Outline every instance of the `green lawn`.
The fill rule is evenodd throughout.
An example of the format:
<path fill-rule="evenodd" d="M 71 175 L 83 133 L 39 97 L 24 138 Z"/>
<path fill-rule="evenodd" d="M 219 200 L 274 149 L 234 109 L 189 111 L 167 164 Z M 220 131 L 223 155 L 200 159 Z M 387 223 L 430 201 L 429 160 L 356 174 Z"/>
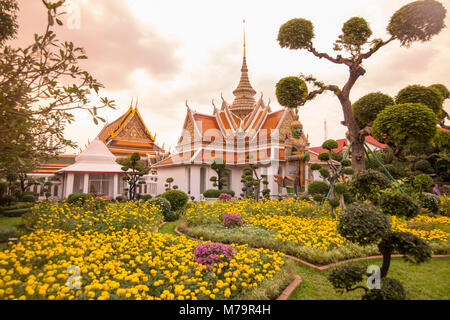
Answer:
<path fill-rule="evenodd" d="M 174 230 L 178 223 L 178 219 L 177 221 L 167 222 L 158 230 L 159 233 L 163 233 L 170 234 L 177 236 L 179 235 L 174 231 Z"/>
<path fill-rule="evenodd" d="M 450 264 L 450 258 L 436 258 L 422 264 L 416 265 L 408 263 L 401 259 L 393 259 L 389 270 L 388 277 L 401 281 L 406 291 L 408 299 L 427 300 L 446 300 L 450 299 Z M 362 290 L 358 290 L 348 293 L 338 294 L 327 279 L 328 274 L 328 270 L 322 271 L 317 271 L 296 262 L 296 273 L 302 278 L 302 282 L 293 293 L 290 298 L 292 300 L 325 300 L 360 299 L 363 292 Z M 376 265 L 381 266 L 381 260 L 370 260 L 368 261 L 354 262 L 353 265 L 363 266 Z"/>
<path fill-rule="evenodd" d="M 0 225 L 4 225 L 15 226 L 22 224 L 23 224 L 23 221 L 21 217 L 0 217 Z"/>

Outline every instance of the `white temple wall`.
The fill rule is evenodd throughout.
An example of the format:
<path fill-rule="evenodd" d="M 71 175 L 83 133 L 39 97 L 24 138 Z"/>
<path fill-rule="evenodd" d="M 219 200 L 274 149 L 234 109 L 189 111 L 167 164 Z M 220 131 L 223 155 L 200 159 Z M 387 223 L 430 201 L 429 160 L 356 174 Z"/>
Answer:
<path fill-rule="evenodd" d="M 158 175 L 157 194 L 164 193 L 166 188 L 165 186 L 167 178 L 172 177 L 174 180 L 171 186 L 177 185 L 179 190 L 181 190 L 187 193 L 188 189 L 187 187 L 186 170 L 184 166 L 176 166 L 172 167 L 168 167 L 164 168 L 165 167 L 158 168 Z"/>

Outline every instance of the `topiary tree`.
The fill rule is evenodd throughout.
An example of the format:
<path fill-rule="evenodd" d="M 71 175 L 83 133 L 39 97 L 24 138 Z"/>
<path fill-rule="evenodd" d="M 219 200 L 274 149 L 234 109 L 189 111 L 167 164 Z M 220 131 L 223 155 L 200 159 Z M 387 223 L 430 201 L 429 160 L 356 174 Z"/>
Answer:
<path fill-rule="evenodd" d="M 170 177 L 168 177 L 165 182 L 166 182 L 165 185 L 165 191 L 173 190 L 172 189 L 172 183 L 174 182 L 174 178 Z"/>
<path fill-rule="evenodd" d="M 323 152 L 318 155 L 318 159 L 324 162 L 326 162 L 329 169 L 323 167 L 317 164 L 313 164 L 310 168 L 314 171 L 318 170 L 322 178 L 328 180 L 330 187 L 330 194 L 329 198 L 332 211 L 332 215 L 335 216 L 335 208 L 340 205 L 337 199 L 335 201 L 335 182 L 339 179 L 345 180 L 345 176 L 353 174 L 353 171 L 350 167 L 352 162 L 348 159 L 343 159 L 339 162 L 332 159 L 332 150 L 337 148 L 338 144 L 335 140 L 329 139 L 322 143 L 322 148 L 329 151 Z"/>
<path fill-rule="evenodd" d="M 433 184 L 433 179 L 429 176 L 426 174 L 420 174 L 414 177 L 414 183 L 413 181 L 414 186 L 419 192 L 420 193 L 429 191 L 429 190 Z"/>
<path fill-rule="evenodd" d="M 379 275 L 381 284 L 380 288 L 370 289 L 357 284 L 361 282 L 365 272 L 364 269 L 360 268 L 345 266 L 340 266 L 336 267 L 330 271 L 328 278 L 332 285 L 339 291 L 350 291 L 362 288 L 365 292 L 361 299 L 380 299 L 384 300 L 397 299 L 405 299 L 406 297 L 404 289 L 400 282 L 386 277 L 390 266 L 391 256 L 394 251 L 404 255 L 405 260 L 416 263 L 421 263 L 427 261 L 431 256 L 431 249 L 427 243 L 423 240 L 414 235 L 403 232 L 392 232 L 389 221 L 379 208 L 369 204 L 359 203 L 355 203 L 348 206 L 344 209 L 339 217 L 337 229 L 338 233 L 351 242 L 364 246 L 366 245 L 378 243 L 378 248 L 383 256 L 383 260 Z"/>
<path fill-rule="evenodd" d="M 395 155 L 399 156 L 402 150 L 408 145 L 418 143 L 429 143 L 433 138 L 436 132 L 436 116 L 433 111 L 429 108 L 424 107 L 424 105 L 416 103 L 406 103 L 386 107 L 377 117 L 373 123 L 373 136 L 378 140 L 389 145 L 393 150 Z"/>
<path fill-rule="evenodd" d="M 327 182 L 318 180 L 319 181 L 313 181 L 308 184 L 308 194 L 312 195 L 314 200 L 318 202 L 322 202 L 324 199 L 330 188 L 330 186 Z"/>
<path fill-rule="evenodd" d="M 411 197 L 405 193 L 401 192 L 391 192 L 381 191 L 378 201 L 378 204 L 384 214 L 391 215 L 404 216 L 408 218 L 412 218 L 420 213 L 420 208 L 417 202 Z"/>
<path fill-rule="evenodd" d="M 391 182 L 387 176 L 380 172 L 372 169 L 370 169 L 363 171 L 359 172 L 353 176 L 351 183 L 351 189 L 358 200 L 370 200 L 376 203 L 379 192 L 384 189 L 388 188 L 391 184 Z"/>
<path fill-rule="evenodd" d="M 140 161 L 140 155 L 137 151 L 126 158 L 117 159 L 116 162 L 122 165 L 122 169 L 125 173 L 122 179 L 127 182 L 129 187 L 128 190 L 130 200 L 134 200 L 136 196 L 137 186 L 140 184 L 144 184 L 145 182 L 142 177 L 148 173 L 150 169 L 146 161 Z"/>
<path fill-rule="evenodd" d="M 217 177 L 214 176 L 209 179 L 213 182 L 213 186 L 219 188 L 217 189 L 222 191 L 223 187 L 227 186 L 227 181 L 226 177 L 229 175 L 229 171 L 226 169 L 226 165 L 224 160 L 221 158 L 217 158 L 212 161 L 211 166 L 210 164 L 211 169 L 215 171 L 217 175 Z"/>
<path fill-rule="evenodd" d="M 444 26 L 444 21 L 446 14 L 446 10 L 440 2 L 433 0 L 419 0 L 402 7 L 393 14 L 387 28 L 390 38 L 386 40 L 377 38 L 371 39 L 372 32 L 367 21 L 360 17 L 353 17 L 344 23 L 341 34 L 335 44 L 334 50 L 338 51 L 345 50 L 348 54 L 347 58 L 341 55 L 334 56 L 317 51 L 313 44 L 314 32 L 313 24 L 309 20 L 296 18 L 288 21 L 280 27 L 277 39 L 281 47 L 293 50 L 306 50 L 321 59 L 327 60 L 335 64 L 346 66 L 349 72 L 347 80 L 343 86 L 324 83 L 311 76 L 300 75 L 300 78 L 313 86 L 315 90 L 309 90 L 303 101 L 299 101 L 300 94 L 284 94 L 280 102 L 283 106 L 298 106 L 303 104 L 326 91 L 331 91 L 339 99 L 344 115 L 344 124 L 348 129 L 348 138 L 352 143 L 352 166 L 356 173 L 365 169 L 364 144 L 367 131 L 360 127 L 353 112 L 352 105 L 350 98 L 351 91 L 358 79 L 366 73 L 362 64 L 381 48 L 395 40 L 399 40 L 401 45 L 407 47 L 412 43 L 418 41 L 427 41 L 440 32 Z M 290 101 L 286 98 L 294 98 Z"/>
<path fill-rule="evenodd" d="M 260 193 L 262 193 L 262 196 L 266 198 L 270 195 L 270 189 L 266 186 L 268 186 L 267 175 L 263 174 L 258 175 L 257 169 L 260 168 L 255 164 L 249 163 L 247 167 L 244 168 L 243 173 L 241 177 L 241 183 L 243 184 L 241 196 L 243 198 L 247 198 L 249 197 L 254 198 L 258 201 L 260 198 Z M 261 183 L 263 183 L 264 188 L 261 192 Z"/>
<path fill-rule="evenodd" d="M 429 210 L 433 213 L 436 214 L 439 212 L 439 208 L 441 204 L 441 200 L 440 199 L 437 195 L 430 193 L 425 192 L 419 195 L 419 199 L 421 207 Z"/>

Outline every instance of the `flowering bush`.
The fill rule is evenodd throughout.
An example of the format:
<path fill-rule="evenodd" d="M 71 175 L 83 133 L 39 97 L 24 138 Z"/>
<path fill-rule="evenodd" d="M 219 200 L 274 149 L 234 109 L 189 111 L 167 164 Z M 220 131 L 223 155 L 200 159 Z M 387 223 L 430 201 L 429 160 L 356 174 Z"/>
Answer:
<path fill-rule="evenodd" d="M 220 199 L 218 200 L 226 201 L 230 201 L 232 197 L 230 194 L 225 193 L 221 193 L 218 198 Z"/>
<path fill-rule="evenodd" d="M 209 268 L 213 266 L 214 264 L 224 262 L 229 262 L 232 260 L 235 253 L 233 247 L 230 245 L 225 245 L 220 243 L 216 243 L 206 242 L 208 243 L 199 244 L 196 248 L 194 253 L 196 258 L 197 263 L 205 265 Z"/>
<path fill-rule="evenodd" d="M 230 213 L 226 213 L 223 220 L 223 224 L 225 227 L 233 229 L 233 228 L 241 226 L 243 223 L 243 222 L 240 216 L 236 214 Z"/>

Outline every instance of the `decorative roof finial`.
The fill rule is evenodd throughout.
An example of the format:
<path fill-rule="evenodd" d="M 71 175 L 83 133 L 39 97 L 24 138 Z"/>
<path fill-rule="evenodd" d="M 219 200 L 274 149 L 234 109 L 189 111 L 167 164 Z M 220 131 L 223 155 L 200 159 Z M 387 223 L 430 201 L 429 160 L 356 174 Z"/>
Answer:
<path fill-rule="evenodd" d="M 190 109 L 190 108 L 187 102 L 188 101 L 186 98 L 185 102 L 185 106 L 188 108 L 186 109 Z"/>
<path fill-rule="evenodd" d="M 136 100 L 135 109 L 137 109 L 138 103 L 138 97 L 137 95 Z"/>
<path fill-rule="evenodd" d="M 130 110 L 132 108 L 133 102 L 133 97 L 131 97 Z"/>
<path fill-rule="evenodd" d="M 243 19 L 243 52 L 245 58 L 246 56 L 246 51 L 245 36 L 245 19 Z"/>

